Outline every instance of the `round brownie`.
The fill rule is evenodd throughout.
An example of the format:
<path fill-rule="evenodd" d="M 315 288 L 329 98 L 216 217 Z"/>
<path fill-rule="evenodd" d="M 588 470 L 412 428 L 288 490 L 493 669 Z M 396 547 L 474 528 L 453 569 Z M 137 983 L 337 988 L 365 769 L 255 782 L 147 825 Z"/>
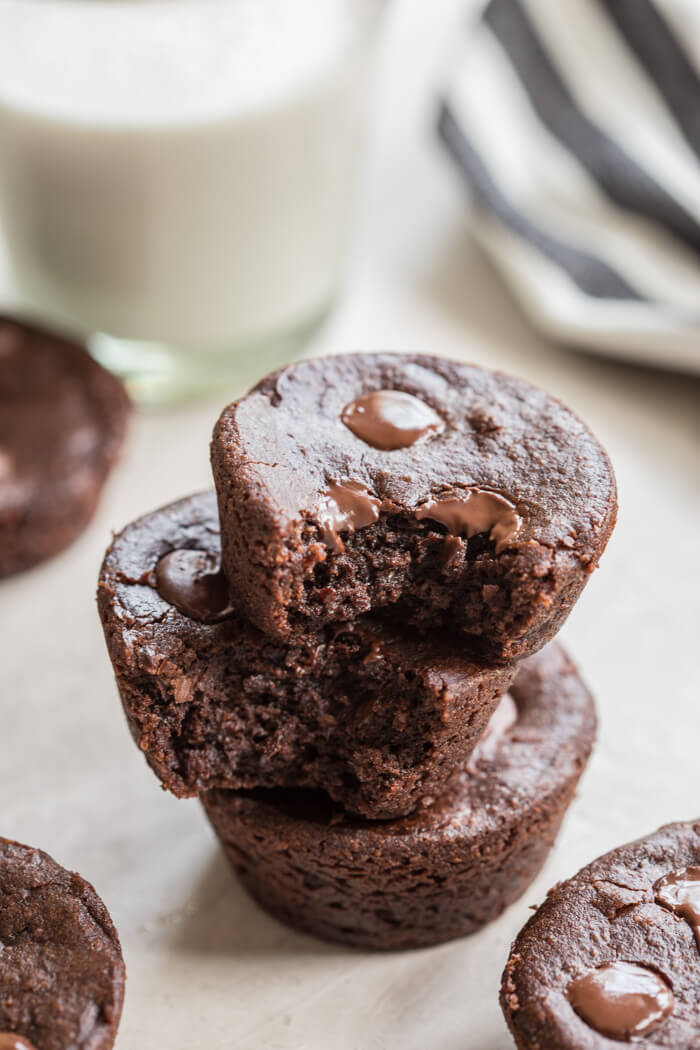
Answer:
<path fill-rule="evenodd" d="M 322 788 L 349 810 L 377 819 L 402 815 L 432 800 L 464 763 L 515 673 L 515 666 L 485 667 L 466 658 L 456 646 L 366 617 L 354 623 L 318 629 L 290 647 L 263 635 L 228 607 L 228 589 L 221 574 L 219 524 L 214 493 L 202 493 L 152 513 L 127 527 L 114 541 L 105 558 L 98 588 L 98 602 L 110 657 L 133 736 L 165 787 L 183 798 L 211 788 L 299 787 Z"/>
<path fill-rule="evenodd" d="M 564 652 L 555 644 L 522 663 L 510 693 L 516 709 L 511 720 L 501 707 L 498 726 L 441 798 L 420 813 L 384 824 L 349 819 L 320 794 L 284 791 L 241 794 L 216 790 L 203 796 L 203 804 L 226 853 L 247 889 L 262 905 L 286 923 L 325 939 L 368 949 L 404 949 L 434 944 L 472 933 L 495 918 L 527 889 L 549 852 L 592 747 L 596 721 L 592 699 Z"/>
<path fill-rule="evenodd" d="M 85 349 L 49 332 L 0 316 L 0 578 L 31 567 L 65 548 L 85 529 L 95 511 L 105 479 L 117 459 L 123 441 L 129 409 L 128 397 L 121 383 L 95 362 Z"/>
<path fill-rule="evenodd" d="M 517 1046 L 523 1050 L 603 1050 L 627 1041 L 637 1046 L 683 1050 L 700 1047 L 700 821 L 665 826 L 650 836 L 614 850 L 585 867 L 572 879 L 556 886 L 516 939 L 503 977 L 501 1003 Z"/>
<path fill-rule="evenodd" d="M 370 610 L 391 606 L 394 616 L 423 628 L 441 627 L 467 635 L 470 646 L 492 660 L 511 660 L 534 652 L 552 638 L 570 610 L 605 548 L 616 518 L 616 485 L 608 456 L 584 424 L 560 402 L 522 380 L 482 368 L 428 355 L 357 354 L 299 362 L 263 380 L 246 397 L 224 409 L 213 434 L 212 461 L 222 525 L 223 563 L 244 613 L 261 629 L 286 641 L 327 622 L 349 620 Z"/>
<path fill-rule="evenodd" d="M 0 838 L 0 1047 L 4 1050 L 107 1050 L 113 1046 L 120 1018 L 124 994 L 125 972 L 118 936 L 107 910 L 91 885 L 75 873 L 67 872 L 43 851 Z"/>

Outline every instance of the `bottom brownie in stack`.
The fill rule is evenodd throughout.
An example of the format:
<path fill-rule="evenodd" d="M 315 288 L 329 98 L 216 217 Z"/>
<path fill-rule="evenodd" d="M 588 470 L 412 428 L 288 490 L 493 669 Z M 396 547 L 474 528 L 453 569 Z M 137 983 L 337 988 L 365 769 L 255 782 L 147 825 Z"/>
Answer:
<path fill-rule="evenodd" d="M 596 725 L 593 701 L 571 662 L 555 642 L 522 663 L 509 697 L 504 697 L 489 727 L 461 774 L 433 806 L 397 821 L 379 823 L 345 817 L 322 794 L 300 791 L 208 792 L 202 800 L 211 822 L 243 884 L 262 905 L 288 924 L 325 939 L 370 949 L 408 949 L 435 944 L 473 932 L 495 918 L 524 892 L 543 865 L 592 749 Z"/>

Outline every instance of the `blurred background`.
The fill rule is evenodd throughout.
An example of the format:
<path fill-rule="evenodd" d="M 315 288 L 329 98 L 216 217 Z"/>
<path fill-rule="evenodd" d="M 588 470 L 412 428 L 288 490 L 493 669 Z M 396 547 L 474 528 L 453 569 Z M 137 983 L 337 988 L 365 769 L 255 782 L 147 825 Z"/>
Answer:
<path fill-rule="evenodd" d="M 550 342 L 697 375 L 700 221 L 700 13 L 688 1 L 575 0 L 564 9 L 548 0 L 442 0 L 433 21 L 399 0 L 328 0 L 319 9 L 309 0 L 203 0 L 117 0 L 96 4 L 0 0 L 0 219 L 4 235 L 0 274 L 0 303 L 82 336 L 98 359 L 125 377 L 135 400 L 159 406 L 241 384 L 295 354 L 325 350 L 339 338 L 369 345 L 405 346 L 403 327 L 387 321 L 396 295 L 442 310 L 441 324 L 461 311 L 467 340 L 493 311 L 480 294 L 473 303 L 465 271 L 478 244 L 490 261 L 513 297 L 534 328 Z M 372 303 L 382 304 L 367 333 L 352 327 Z"/>
<path fill-rule="evenodd" d="M 0 587 L 0 636 L 4 639 L 1 833 L 37 843 L 96 882 L 122 934 L 130 977 L 119 1047 L 341 1048 L 503 1050 L 510 1045 L 497 1004 L 497 985 L 510 940 L 547 888 L 604 850 L 670 821 L 698 816 L 696 647 L 700 617 L 700 377 L 693 311 L 692 247 L 672 252 L 644 227 L 628 225 L 605 258 L 653 260 L 661 252 L 675 314 L 642 306 L 613 319 L 625 338 L 602 341 L 586 335 L 596 305 L 566 298 L 549 270 L 538 269 L 540 289 L 551 279 L 560 323 L 578 317 L 579 337 L 565 339 L 526 282 L 516 286 L 487 224 L 474 217 L 463 174 L 436 131 L 440 100 L 464 92 L 460 71 L 482 5 L 458 0 L 356 3 L 341 35 L 332 12 L 344 5 L 300 3 L 310 34 L 287 17 L 298 5 L 286 2 L 285 34 L 276 35 L 274 21 L 243 26 L 251 56 L 238 87 L 262 64 L 269 105 L 252 93 L 245 115 L 222 116 L 222 95 L 230 73 L 220 59 L 231 16 L 196 42 L 213 73 L 196 96 L 202 66 L 194 64 L 170 88 L 147 61 L 141 71 L 160 87 L 149 114 L 145 83 L 128 92 L 149 130 L 123 130 L 116 154 L 113 126 L 125 101 L 118 52 L 88 56 L 106 82 L 87 99 L 72 68 L 81 51 L 51 35 L 50 57 L 36 53 L 51 111 L 39 120 L 26 115 L 27 97 L 39 87 L 18 65 L 31 7 L 62 8 L 62 4 L 0 3 L 0 175 L 4 240 L 0 273 L 0 305 L 85 331 L 100 358 L 128 375 L 133 393 L 150 410 L 136 413 L 125 455 L 88 533 L 60 557 Z M 620 520 L 607 554 L 562 634 L 599 701 L 600 743 L 554 855 L 528 897 L 477 937 L 427 952 L 376 959 L 321 946 L 281 928 L 249 905 L 233 882 L 195 805 L 159 795 L 128 740 L 91 596 L 110 532 L 159 505 L 211 485 L 207 446 L 219 410 L 270 368 L 300 354 L 327 354 L 356 349 L 429 351 L 515 372 L 557 395 L 582 416 L 609 450 L 620 486 Z M 576 237 L 591 251 L 601 240 L 583 204 L 576 211 Z M 501 125 L 481 82 L 471 85 L 494 135 Z M 599 15 L 599 0 L 550 2 L 572 13 Z M 278 64 L 307 85 L 302 99 L 273 76 Z M 235 160 L 236 194 L 216 166 L 224 154 Z M 94 127 L 98 97 L 109 100 L 108 134 Z M 163 115 L 179 91 L 187 120 L 174 122 Z M 526 190 L 540 226 L 553 216 Z M 609 51 L 589 52 L 592 81 Z M 65 11 L 72 19 L 104 4 L 73 4 Z M 119 194 L 137 183 L 148 190 L 143 200 Z M 636 269 L 645 296 L 655 278 Z M 284 51 L 288 38 L 300 44 L 294 62 Z M 547 5 L 526 4 L 540 21 Z M 533 172 L 521 154 L 524 187 Z M 11 67 L 2 61 L 14 32 Z M 202 128 L 198 99 L 211 110 Z M 65 120 L 78 101 L 81 121 Z M 91 282 L 100 294 L 80 297 Z M 92 257 L 75 247 L 91 242 Z"/>

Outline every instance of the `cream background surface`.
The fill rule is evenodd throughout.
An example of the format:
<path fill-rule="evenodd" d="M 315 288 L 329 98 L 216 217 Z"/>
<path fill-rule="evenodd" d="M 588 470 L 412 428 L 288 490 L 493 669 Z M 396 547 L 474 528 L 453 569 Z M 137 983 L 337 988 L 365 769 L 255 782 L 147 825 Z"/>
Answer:
<path fill-rule="evenodd" d="M 130 740 L 119 705 L 94 604 L 95 580 L 110 531 L 160 504 L 209 484 L 207 445 L 219 407 L 241 391 L 231 388 L 188 409 L 135 418 L 125 456 L 90 530 L 70 551 L 34 571 L 0 585 L 0 833 L 42 847 L 96 884 L 120 929 L 129 976 L 118 1050 L 502 1050 L 511 1045 L 497 1006 L 498 981 L 511 939 L 548 887 L 606 849 L 654 829 L 663 822 L 700 816 L 698 679 L 700 475 L 700 380 L 622 366 L 546 346 L 533 335 L 468 237 L 461 188 L 433 139 L 431 125 L 434 88 L 446 71 L 464 10 L 457 0 L 399 0 L 389 21 L 356 240 L 343 297 L 309 349 L 315 353 L 357 348 L 425 349 L 515 371 L 563 398 L 587 420 L 610 451 L 619 478 L 621 517 L 607 554 L 562 633 L 598 700 L 601 721 L 598 747 L 553 855 L 538 882 L 497 923 L 472 938 L 422 952 L 377 957 L 324 945 L 284 929 L 247 900 L 229 872 L 196 802 L 179 802 L 162 792 Z"/>

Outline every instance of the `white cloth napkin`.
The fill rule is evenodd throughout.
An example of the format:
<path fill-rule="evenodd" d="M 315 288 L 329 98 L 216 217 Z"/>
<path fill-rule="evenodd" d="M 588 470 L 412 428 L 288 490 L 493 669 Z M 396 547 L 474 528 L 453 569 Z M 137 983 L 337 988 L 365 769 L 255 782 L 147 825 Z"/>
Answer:
<path fill-rule="evenodd" d="M 471 191 L 473 232 L 504 277 L 533 323 L 550 337 L 569 344 L 700 372 L 700 0 L 490 0 L 466 30 L 461 61 L 440 105 L 439 133 Z"/>

